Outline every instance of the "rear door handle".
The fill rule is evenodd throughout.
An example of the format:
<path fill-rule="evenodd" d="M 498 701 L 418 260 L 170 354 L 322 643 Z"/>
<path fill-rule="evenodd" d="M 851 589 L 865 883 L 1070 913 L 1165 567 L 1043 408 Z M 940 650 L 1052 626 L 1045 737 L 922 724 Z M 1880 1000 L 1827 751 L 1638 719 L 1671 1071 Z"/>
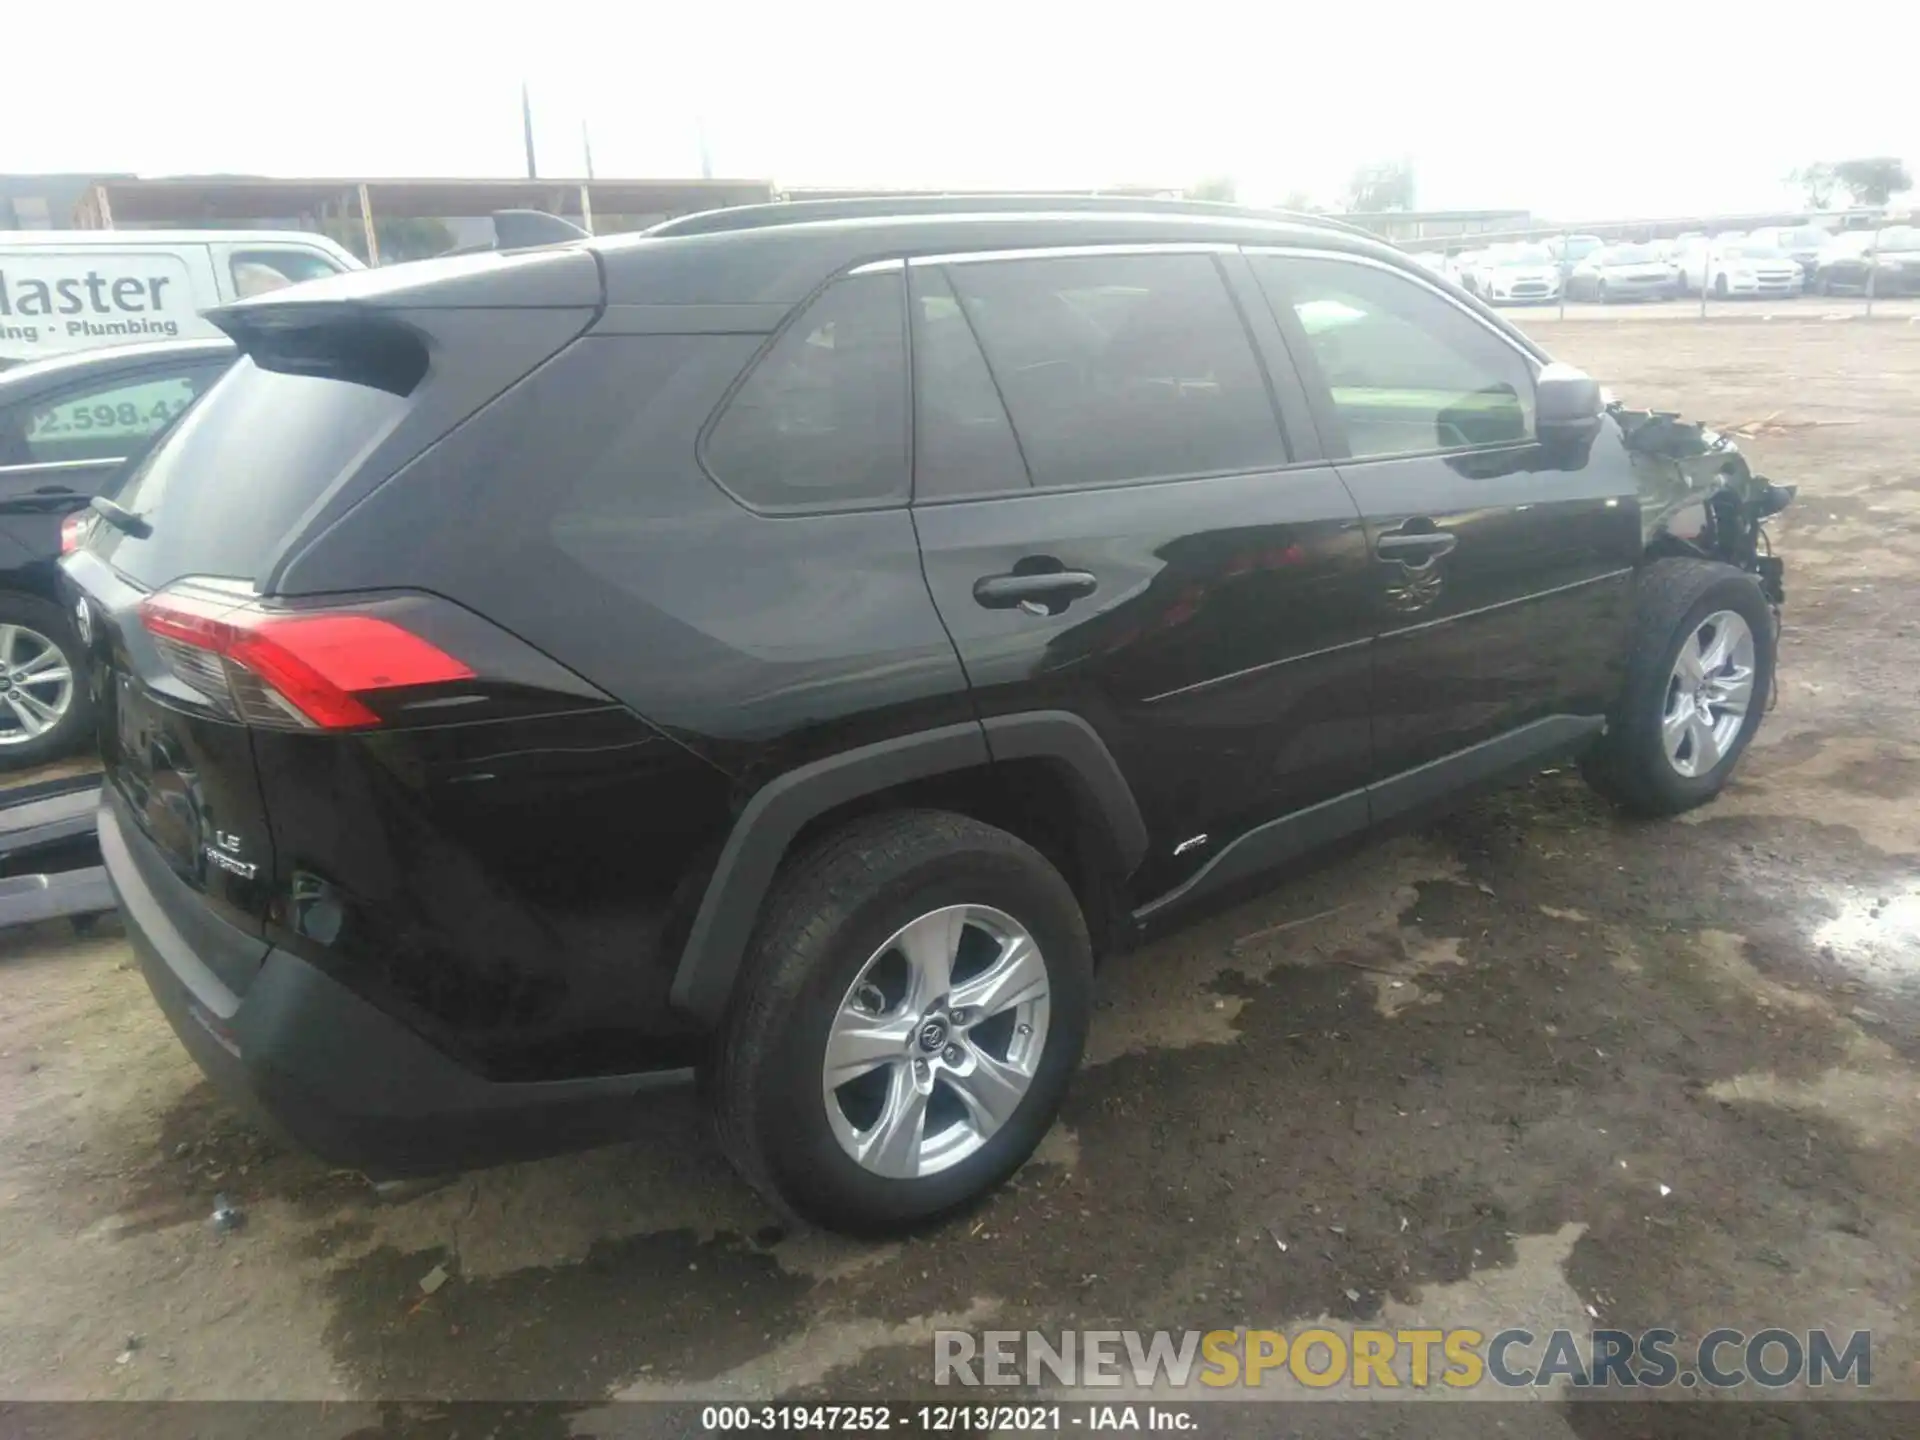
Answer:
<path fill-rule="evenodd" d="M 1376 553 L 1382 560 L 1398 560 L 1414 564 L 1424 564 L 1452 552 L 1458 544 L 1458 537 L 1450 532 L 1437 531 L 1397 532 L 1379 536 L 1375 543 Z"/>
<path fill-rule="evenodd" d="M 977 604 L 990 609 L 1020 608 L 1032 614 L 1049 615 L 1061 613 L 1073 600 L 1093 594 L 1097 589 L 1097 578 L 1090 572 L 1071 570 L 1053 570 L 1035 573 L 1012 573 L 979 578 L 972 587 Z"/>

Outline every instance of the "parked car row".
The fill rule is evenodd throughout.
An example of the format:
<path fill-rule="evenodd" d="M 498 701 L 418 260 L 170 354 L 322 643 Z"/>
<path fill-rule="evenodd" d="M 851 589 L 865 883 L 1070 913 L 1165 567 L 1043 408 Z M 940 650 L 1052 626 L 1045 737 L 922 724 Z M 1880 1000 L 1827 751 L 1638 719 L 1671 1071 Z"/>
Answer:
<path fill-rule="evenodd" d="M 1769 226 L 1752 231 L 1692 232 L 1672 238 L 1641 242 L 1610 242 L 1593 235 L 1567 235 L 1534 242 L 1505 242 L 1455 253 L 1427 252 L 1414 257 L 1428 270 L 1445 276 L 1490 304 L 1549 303 L 1562 299 L 1587 301 L 1666 300 L 1679 295 L 1709 295 L 1718 299 L 1789 297 L 1801 294 L 1894 296 L 1920 294 L 1920 227 L 1899 224 L 1876 231 L 1858 230 L 1833 234 L 1814 226 Z"/>

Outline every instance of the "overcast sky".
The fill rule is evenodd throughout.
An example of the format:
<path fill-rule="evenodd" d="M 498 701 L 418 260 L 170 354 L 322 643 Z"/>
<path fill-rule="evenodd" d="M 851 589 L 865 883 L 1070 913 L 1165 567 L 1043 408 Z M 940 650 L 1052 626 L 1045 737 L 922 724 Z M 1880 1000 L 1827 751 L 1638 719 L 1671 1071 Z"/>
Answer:
<path fill-rule="evenodd" d="M 1860 55 L 1816 7 L 1700 7 L 1633 1 L 1293 5 L 1117 0 L 1097 5 L 772 3 L 586 4 L 575 0 L 451 5 L 353 0 L 294 6 L 207 0 L 170 9 L 103 0 L 79 8 L 21 1 L 9 6 L 0 108 L 0 165 L 10 172 L 254 173 L 281 176 L 504 176 L 522 173 L 518 83 L 531 82 L 542 174 L 581 174 L 584 120 L 602 178 L 698 175 L 703 128 L 715 176 L 771 179 L 785 185 L 1005 188 L 1189 185 L 1208 175 L 1232 176 L 1244 201 L 1273 202 L 1295 190 L 1335 203 L 1357 163 L 1404 155 L 1414 162 L 1420 207 L 1523 208 L 1558 219 L 1723 211 L 1785 202 L 1785 172 L 1809 160 L 1892 153 L 1920 168 L 1920 4 L 1887 0 L 1850 15 Z"/>

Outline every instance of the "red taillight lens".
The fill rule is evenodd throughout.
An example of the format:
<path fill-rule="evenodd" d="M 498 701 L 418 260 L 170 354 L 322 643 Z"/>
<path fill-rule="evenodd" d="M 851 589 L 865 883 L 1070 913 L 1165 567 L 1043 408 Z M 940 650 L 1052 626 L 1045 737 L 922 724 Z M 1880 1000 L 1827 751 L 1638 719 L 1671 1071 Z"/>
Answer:
<path fill-rule="evenodd" d="M 62 520 L 60 526 L 60 550 L 63 555 L 73 553 L 83 544 L 96 518 L 92 511 L 84 509 L 67 514 Z"/>
<path fill-rule="evenodd" d="M 251 723 L 331 729 L 360 728 L 380 724 L 380 716 L 357 697 L 385 689 L 474 679 L 473 669 L 395 623 L 376 616 L 346 612 L 273 613 L 204 596 L 162 592 L 141 602 L 142 623 L 158 640 L 177 676 L 205 693 L 223 677 L 227 694 L 209 696 Z M 226 661 L 221 674 L 207 662 Z"/>

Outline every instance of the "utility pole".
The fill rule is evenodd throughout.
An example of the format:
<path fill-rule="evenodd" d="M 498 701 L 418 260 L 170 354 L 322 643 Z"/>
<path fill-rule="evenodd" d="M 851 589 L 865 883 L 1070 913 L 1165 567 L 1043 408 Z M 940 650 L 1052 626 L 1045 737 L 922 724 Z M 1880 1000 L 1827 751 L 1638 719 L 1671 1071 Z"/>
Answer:
<path fill-rule="evenodd" d="M 711 179 L 713 172 L 704 117 L 696 117 L 696 130 L 702 179 Z"/>
<path fill-rule="evenodd" d="M 591 147 L 590 134 L 587 122 L 583 119 L 581 128 L 586 178 L 591 181 L 595 176 Z"/>
<path fill-rule="evenodd" d="M 538 179 L 534 140 L 533 121 L 530 100 L 530 92 L 527 84 L 523 79 L 522 89 L 523 128 L 527 178 Z"/>

